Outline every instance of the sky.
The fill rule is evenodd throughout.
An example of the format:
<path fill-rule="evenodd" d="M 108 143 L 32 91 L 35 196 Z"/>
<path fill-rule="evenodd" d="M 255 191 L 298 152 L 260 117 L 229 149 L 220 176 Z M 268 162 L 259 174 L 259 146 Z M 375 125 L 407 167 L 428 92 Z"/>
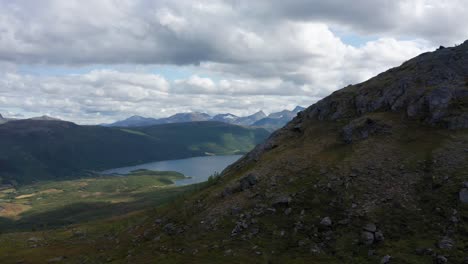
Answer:
<path fill-rule="evenodd" d="M 293 108 L 297 105 L 308 106 L 334 91 L 347 85 L 362 82 L 421 53 L 434 50 L 441 45 L 452 46 L 464 42 L 468 37 L 468 0 L 264 0 L 157 0 L 153 1 L 133 0 L 0 0 L 0 112 L 3 116 L 20 118 L 48 115 L 83 124 L 105 123 L 136 115 L 151 117 L 164 117 L 180 112 L 200 111 L 211 114 L 226 113 L 245 115 L 261 110 L 272 112 Z"/>

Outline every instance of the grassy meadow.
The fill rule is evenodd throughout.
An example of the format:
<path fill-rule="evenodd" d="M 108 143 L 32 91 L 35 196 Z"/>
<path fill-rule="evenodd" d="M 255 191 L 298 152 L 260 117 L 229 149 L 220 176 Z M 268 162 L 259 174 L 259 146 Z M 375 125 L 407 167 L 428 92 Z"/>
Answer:
<path fill-rule="evenodd" d="M 14 230 L 38 230 L 81 222 L 116 216 L 161 204 L 179 195 L 192 187 L 185 187 L 175 188 L 173 180 L 184 179 L 184 175 L 177 172 L 138 170 L 126 175 L 117 175 L 59 181 L 48 181 L 7 189 L 0 191 L 0 231 L 7 232 Z"/>

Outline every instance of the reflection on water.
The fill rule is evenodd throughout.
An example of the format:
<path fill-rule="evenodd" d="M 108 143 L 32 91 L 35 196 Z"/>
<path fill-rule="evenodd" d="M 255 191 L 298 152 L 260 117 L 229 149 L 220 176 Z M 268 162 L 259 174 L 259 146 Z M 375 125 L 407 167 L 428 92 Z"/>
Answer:
<path fill-rule="evenodd" d="M 176 185 L 186 185 L 206 181 L 208 177 L 216 172 L 220 172 L 228 166 L 236 161 L 243 156 L 239 155 L 229 155 L 227 156 L 208 156 L 198 157 L 176 160 L 171 160 L 154 162 L 133 166 L 112 169 L 104 171 L 103 173 L 108 174 L 116 173 L 121 174 L 126 174 L 132 171 L 140 169 L 144 169 L 158 171 L 174 171 L 179 172 L 191 178 L 179 180 L 176 181 Z"/>

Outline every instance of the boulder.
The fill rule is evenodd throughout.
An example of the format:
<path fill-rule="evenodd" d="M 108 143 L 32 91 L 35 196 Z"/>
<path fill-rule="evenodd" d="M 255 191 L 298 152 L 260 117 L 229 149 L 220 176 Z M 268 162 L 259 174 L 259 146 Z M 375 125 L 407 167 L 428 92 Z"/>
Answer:
<path fill-rule="evenodd" d="M 167 224 L 163 227 L 164 232 L 169 235 L 174 235 L 176 233 L 176 229 L 174 225 L 175 224 L 169 223 Z"/>
<path fill-rule="evenodd" d="M 366 118 L 360 118 L 350 122 L 349 124 L 342 128 L 341 136 L 342 136 L 344 142 L 348 144 L 354 141 L 367 139 L 370 135 L 390 133 L 392 128 L 388 125 L 381 122 L 383 121 Z"/>
<path fill-rule="evenodd" d="M 48 263 L 54 263 L 61 262 L 66 258 L 63 256 L 58 256 L 60 257 L 55 257 L 48 260 Z"/>
<path fill-rule="evenodd" d="M 459 198 L 462 203 L 468 203 L 468 188 L 464 188 L 460 190 L 459 194 Z"/>
<path fill-rule="evenodd" d="M 374 242 L 374 234 L 370 232 L 366 231 L 363 231 L 361 234 L 361 240 L 363 244 L 368 245 L 372 245 Z"/>
<path fill-rule="evenodd" d="M 436 258 L 436 263 L 439 264 L 444 264 L 448 262 L 448 260 L 445 256 L 441 255 L 438 255 Z"/>
<path fill-rule="evenodd" d="M 389 255 L 387 255 L 383 257 L 380 262 L 382 264 L 387 264 L 391 262 L 391 258 L 393 258 Z"/>
<path fill-rule="evenodd" d="M 450 237 L 446 236 L 445 235 L 438 243 L 438 247 L 441 249 L 452 249 L 455 243 L 454 242 Z"/>
<path fill-rule="evenodd" d="M 374 238 L 376 242 L 380 242 L 384 241 L 384 237 L 383 233 L 379 230 L 380 231 L 376 231 L 374 234 Z"/>
<path fill-rule="evenodd" d="M 273 200 L 272 205 L 273 207 L 288 206 L 292 200 L 293 199 L 289 196 L 279 196 Z"/>
<path fill-rule="evenodd" d="M 41 239 L 43 238 L 34 237 L 30 237 L 27 241 L 32 243 L 36 243 L 43 240 Z"/>
<path fill-rule="evenodd" d="M 252 174 L 248 174 L 247 176 L 243 177 L 240 181 L 240 187 L 242 191 L 248 189 L 257 184 L 257 178 L 256 176 Z"/>
<path fill-rule="evenodd" d="M 332 221 L 330 217 L 326 216 L 328 217 L 324 217 L 320 222 L 321 225 L 326 226 L 328 227 L 332 225 Z"/>
<path fill-rule="evenodd" d="M 375 224 L 373 223 L 370 223 L 366 224 L 363 228 L 364 231 L 366 231 L 374 233 L 377 231 L 377 228 Z"/>

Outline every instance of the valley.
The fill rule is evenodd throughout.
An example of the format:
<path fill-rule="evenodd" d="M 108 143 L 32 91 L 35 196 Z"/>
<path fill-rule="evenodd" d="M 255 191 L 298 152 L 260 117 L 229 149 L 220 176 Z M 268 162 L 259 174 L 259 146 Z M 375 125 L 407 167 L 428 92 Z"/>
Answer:
<path fill-rule="evenodd" d="M 468 264 L 468 39 L 468 0 L 425 0 L 293 1 L 199 0 L 10 1 L 0 0 L 0 264 L 435 264 Z"/>
<path fill-rule="evenodd" d="M 18 120 L 8 122 L 0 126 L 0 184 L 24 184 L 36 181 L 83 177 L 87 175 L 92 177 L 100 171 L 117 167 L 128 166 L 149 162 L 212 155 L 236 155 L 248 152 L 256 145 L 268 137 L 269 132 L 260 128 L 248 128 L 217 122 L 197 122 L 170 124 L 133 128 L 112 128 L 97 126 L 80 126 L 70 122 L 50 120 Z"/>
<path fill-rule="evenodd" d="M 39 230 L 116 216 L 158 205 L 191 188 L 174 188 L 174 181 L 187 178 L 178 172 L 137 170 L 124 175 L 110 176 L 101 176 L 93 178 L 87 178 L 72 180 L 46 181 L 14 188 L 5 189 L 0 192 L 0 228 L 2 232 L 14 230 Z"/>

